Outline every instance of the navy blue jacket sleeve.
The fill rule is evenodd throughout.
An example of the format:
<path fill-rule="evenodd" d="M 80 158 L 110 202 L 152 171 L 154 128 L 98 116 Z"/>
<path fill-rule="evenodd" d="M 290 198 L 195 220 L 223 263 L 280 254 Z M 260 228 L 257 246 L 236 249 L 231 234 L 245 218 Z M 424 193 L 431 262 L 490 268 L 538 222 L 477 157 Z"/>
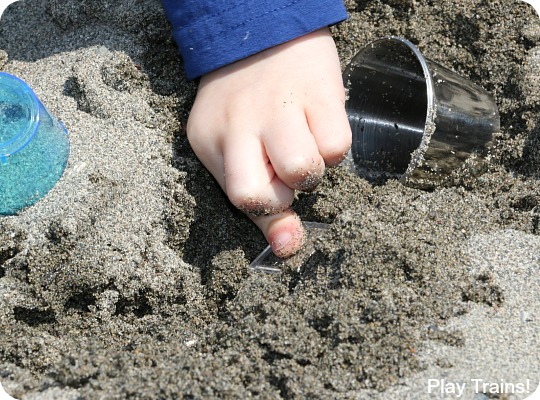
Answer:
<path fill-rule="evenodd" d="M 347 13 L 342 0 L 162 0 L 165 12 L 172 26 L 174 36 L 184 61 L 184 67 L 189 80 L 203 75 L 216 69 L 274 46 L 291 40 L 323 27 L 337 23 L 347 18 Z"/>

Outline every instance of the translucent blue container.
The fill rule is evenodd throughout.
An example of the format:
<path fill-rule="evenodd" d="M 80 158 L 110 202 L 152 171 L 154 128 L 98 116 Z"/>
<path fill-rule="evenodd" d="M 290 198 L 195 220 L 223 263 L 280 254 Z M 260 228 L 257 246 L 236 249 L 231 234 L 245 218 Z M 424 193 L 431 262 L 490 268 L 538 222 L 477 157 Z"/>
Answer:
<path fill-rule="evenodd" d="M 22 209 L 31 205 L 48 193 L 61 177 L 66 166 L 69 154 L 69 140 L 67 131 L 61 122 L 49 114 L 30 87 L 20 79 L 12 75 L 0 71 L 0 216 L 13 215 Z"/>

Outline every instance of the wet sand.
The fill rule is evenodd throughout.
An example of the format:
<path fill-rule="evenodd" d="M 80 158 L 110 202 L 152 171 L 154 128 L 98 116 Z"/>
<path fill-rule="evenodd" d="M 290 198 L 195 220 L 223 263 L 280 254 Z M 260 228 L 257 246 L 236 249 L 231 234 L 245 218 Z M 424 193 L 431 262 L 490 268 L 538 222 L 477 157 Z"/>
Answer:
<path fill-rule="evenodd" d="M 266 245 L 259 231 L 228 203 L 221 190 L 190 150 L 183 130 L 197 86 L 187 81 L 158 0 L 127 1 L 23 0 L 10 6 L 0 20 L 0 69 L 23 78 L 70 131 L 71 155 L 64 177 L 44 199 L 17 216 L 0 218 L 0 382 L 17 399 L 171 399 L 175 398 L 348 399 L 456 399 L 456 394 L 436 386 L 436 382 L 465 384 L 469 399 L 525 399 L 540 383 L 540 133 L 540 22 L 532 7 L 523 2 L 421 1 L 347 1 L 351 19 L 333 29 L 343 65 L 367 42 L 386 35 L 400 35 L 416 43 L 424 55 L 473 80 L 495 96 L 501 116 L 501 132 L 496 137 L 487 172 L 478 179 L 463 179 L 454 186 L 427 191 L 408 188 L 393 180 L 372 183 L 342 167 L 328 171 L 316 192 L 299 193 L 294 206 L 304 220 L 331 223 L 327 235 L 314 242 L 315 252 L 304 264 L 275 275 L 251 272 L 247 267 Z M 517 383 L 528 385 L 518 394 Z"/>

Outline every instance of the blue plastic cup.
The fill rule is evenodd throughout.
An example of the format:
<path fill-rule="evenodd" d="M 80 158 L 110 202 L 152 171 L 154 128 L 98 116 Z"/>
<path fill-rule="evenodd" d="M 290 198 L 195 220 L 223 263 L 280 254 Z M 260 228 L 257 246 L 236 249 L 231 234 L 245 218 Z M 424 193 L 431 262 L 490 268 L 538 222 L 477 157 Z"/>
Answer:
<path fill-rule="evenodd" d="M 44 196 L 53 188 L 62 175 L 66 166 L 69 154 L 69 140 L 67 131 L 61 122 L 49 113 L 29 86 L 22 80 L 7 73 L 0 72 L 0 215 L 13 215 L 22 209 L 31 205 Z"/>

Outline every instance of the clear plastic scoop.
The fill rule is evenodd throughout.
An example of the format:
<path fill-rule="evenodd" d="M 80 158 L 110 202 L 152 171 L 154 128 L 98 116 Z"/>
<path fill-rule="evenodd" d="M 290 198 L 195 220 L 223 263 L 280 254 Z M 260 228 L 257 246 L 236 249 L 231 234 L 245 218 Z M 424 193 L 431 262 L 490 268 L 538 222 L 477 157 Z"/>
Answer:
<path fill-rule="evenodd" d="M 281 273 L 283 269 L 299 269 L 315 252 L 314 240 L 322 236 L 327 230 L 330 224 L 315 222 L 304 222 L 303 225 L 306 230 L 306 241 L 302 249 L 295 255 L 286 259 L 282 259 L 274 255 L 270 245 L 265 248 L 255 259 L 250 265 L 249 268 L 254 271 L 263 272 L 273 274 L 277 274 Z"/>

